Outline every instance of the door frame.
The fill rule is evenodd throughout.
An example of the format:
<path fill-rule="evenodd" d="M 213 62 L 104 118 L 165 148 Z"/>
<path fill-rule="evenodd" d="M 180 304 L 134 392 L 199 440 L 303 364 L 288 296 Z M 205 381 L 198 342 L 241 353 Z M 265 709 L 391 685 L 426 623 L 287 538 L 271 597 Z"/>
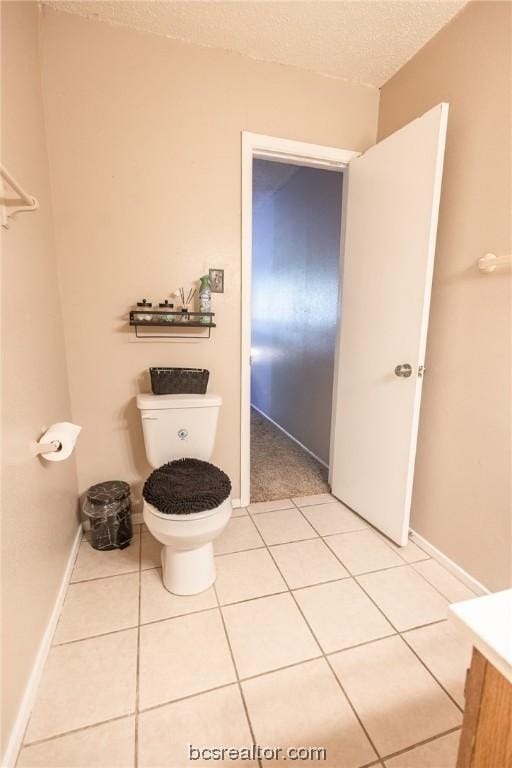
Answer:
<path fill-rule="evenodd" d="M 250 360 L 252 335 L 252 167 L 254 158 L 324 169 L 336 169 L 343 171 L 354 158 L 360 156 L 360 152 L 276 137 L 246 131 L 242 131 L 241 196 L 242 203 L 241 300 L 241 412 L 240 449 L 241 453 L 240 468 L 240 506 L 245 507 L 250 503 L 250 405 L 251 385 Z M 342 224 L 340 244 L 340 255 L 343 238 L 343 212 L 345 208 L 346 175 L 343 188 L 342 209 Z M 339 314 L 337 323 L 339 331 Z"/>

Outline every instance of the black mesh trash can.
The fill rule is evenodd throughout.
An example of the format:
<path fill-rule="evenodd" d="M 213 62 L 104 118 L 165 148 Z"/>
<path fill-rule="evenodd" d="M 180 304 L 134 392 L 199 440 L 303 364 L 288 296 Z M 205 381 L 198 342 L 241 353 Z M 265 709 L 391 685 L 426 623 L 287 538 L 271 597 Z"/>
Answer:
<path fill-rule="evenodd" d="M 132 536 L 130 489 L 128 483 L 121 481 L 108 481 L 91 486 L 86 494 L 82 509 L 82 521 L 85 534 L 92 547 L 98 550 L 104 550 L 123 549 L 130 544 Z"/>

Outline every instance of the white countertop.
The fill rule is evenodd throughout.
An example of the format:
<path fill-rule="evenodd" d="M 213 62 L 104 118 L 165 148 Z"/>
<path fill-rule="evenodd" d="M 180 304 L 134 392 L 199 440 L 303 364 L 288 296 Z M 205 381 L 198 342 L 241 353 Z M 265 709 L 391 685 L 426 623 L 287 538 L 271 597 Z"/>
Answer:
<path fill-rule="evenodd" d="M 467 633 L 473 644 L 504 676 L 512 684 L 512 588 L 503 591 L 450 605 L 451 618 Z"/>

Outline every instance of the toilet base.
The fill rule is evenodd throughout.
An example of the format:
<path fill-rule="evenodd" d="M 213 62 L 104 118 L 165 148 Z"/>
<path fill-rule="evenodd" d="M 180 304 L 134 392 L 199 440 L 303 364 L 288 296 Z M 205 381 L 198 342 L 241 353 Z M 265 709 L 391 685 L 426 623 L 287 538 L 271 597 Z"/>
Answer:
<path fill-rule="evenodd" d="M 162 576 L 164 587 L 170 592 L 176 595 L 190 595 L 197 594 L 206 590 L 215 582 L 216 574 L 214 561 L 213 546 L 211 542 L 197 548 L 188 550 L 178 550 L 168 546 L 163 546 L 161 554 L 162 566 Z"/>

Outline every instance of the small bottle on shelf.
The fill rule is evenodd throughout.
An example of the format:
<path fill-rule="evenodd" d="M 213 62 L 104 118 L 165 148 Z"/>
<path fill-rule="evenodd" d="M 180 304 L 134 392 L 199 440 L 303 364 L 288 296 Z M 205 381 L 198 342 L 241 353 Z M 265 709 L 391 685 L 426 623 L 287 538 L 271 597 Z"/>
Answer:
<path fill-rule="evenodd" d="M 205 275 L 200 278 L 199 297 L 200 312 L 206 314 L 201 314 L 200 321 L 201 324 L 211 324 L 211 289 L 209 275 Z"/>

